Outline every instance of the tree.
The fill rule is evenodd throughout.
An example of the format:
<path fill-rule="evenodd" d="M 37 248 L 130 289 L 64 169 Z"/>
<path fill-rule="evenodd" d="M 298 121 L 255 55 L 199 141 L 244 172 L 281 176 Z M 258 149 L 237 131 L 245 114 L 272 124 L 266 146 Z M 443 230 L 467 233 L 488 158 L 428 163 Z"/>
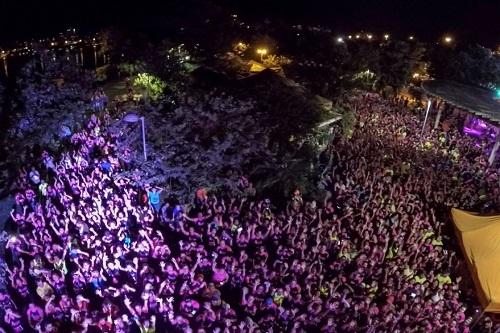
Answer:
<path fill-rule="evenodd" d="M 448 76 L 448 68 L 450 60 L 455 56 L 455 48 L 449 47 L 435 46 L 430 48 L 429 48 L 427 56 L 430 65 L 429 68 L 429 73 L 433 78 L 440 79 L 446 79 Z"/>
<path fill-rule="evenodd" d="M 415 72 L 423 72 L 424 65 L 423 58 L 426 51 L 422 43 L 409 43 L 402 41 L 388 43 L 381 47 L 379 63 L 377 77 L 381 86 L 389 86 L 395 90 L 404 86 L 408 83 Z"/>
<path fill-rule="evenodd" d="M 163 96 L 166 86 L 165 82 L 153 75 L 148 73 L 140 73 L 134 78 L 133 85 L 138 88 L 141 92 L 145 100 L 148 102 L 151 100 L 153 101 L 157 101 Z"/>
<path fill-rule="evenodd" d="M 254 103 L 250 100 L 241 100 L 218 93 L 206 94 L 197 94 L 193 92 L 184 99 L 177 108 L 167 113 L 157 110 L 151 110 L 145 114 L 148 131 L 148 142 L 150 146 L 150 162 L 144 164 L 138 156 L 137 163 L 147 181 L 169 184 L 172 192 L 183 198 L 190 196 L 195 188 L 204 187 L 214 190 L 223 190 L 235 193 L 240 192 L 237 186 L 240 175 L 249 173 L 257 165 L 273 163 L 274 158 L 268 149 L 268 129 L 260 124 L 260 119 L 254 108 Z M 126 135 L 120 147 L 134 146 L 135 142 L 141 142 L 138 136 L 141 131 L 133 131 L 136 135 Z M 116 130 L 127 130 L 122 127 L 130 125 L 122 124 Z M 141 146 L 135 146 L 137 152 L 141 151 Z"/>
<path fill-rule="evenodd" d="M 23 68 L 17 82 L 17 86 L 19 90 L 19 108 L 13 116 L 12 121 L 13 125 L 9 132 L 12 152 L 18 152 L 20 147 L 30 146 L 36 144 L 47 146 L 54 148 L 59 144 L 59 136 L 62 126 L 72 130 L 78 127 L 87 115 L 90 107 L 89 99 L 92 89 L 93 77 L 71 61 L 64 57 L 54 58 L 49 52 L 40 53 L 40 58 L 29 61 Z M 20 157 L 16 153 L 13 159 Z"/>
<path fill-rule="evenodd" d="M 7 152 L 6 147 L 8 140 L 6 137 L 5 132 L 6 124 L 8 119 L 6 110 L 4 110 L 4 106 L 6 102 L 5 93 L 5 87 L 2 81 L 0 79 L 0 119 L 2 119 L 2 123 L 0 125 L 1 130 L 0 137 L 0 156 L 6 157 L 5 156 Z M 6 183 L 8 179 L 7 166 L 7 162 L 4 158 L 0 158 L 0 196 L 4 190 Z"/>
<path fill-rule="evenodd" d="M 367 69 L 368 70 L 361 71 L 352 75 L 352 82 L 354 82 L 356 86 L 366 90 L 371 90 L 375 89 L 375 87 L 377 80 L 377 76 L 374 72 Z"/>
<path fill-rule="evenodd" d="M 120 74 L 124 74 L 129 77 L 135 76 L 136 75 L 146 70 L 146 65 L 144 62 L 140 61 L 136 61 L 132 63 L 124 62 L 117 65 L 117 68 Z"/>
<path fill-rule="evenodd" d="M 2 81 L 0 81 L 0 116 L 3 116 L 3 109 L 5 101 L 5 94 L 4 96 L 5 91 L 5 87 Z"/>
<path fill-rule="evenodd" d="M 145 56 L 153 47 L 146 35 L 117 28 L 109 28 L 100 33 L 101 45 L 100 52 L 109 55 L 111 64 L 119 64 L 123 62 L 132 64 L 138 61 L 143 60 Z"/>
<path fill-rule="evenodd" d="M 137 153 L 135 163 L 146 180 L 170 185 L 173 193 L 185 198 L 196 188 L 201 187 L 239 193 L 238 182 L 241 175 L 249 176 L 263 190 L 283 193 L 298 185 L 304 188 L 313 188 L 316 151 L 311 135 L 322 116 L 320 108 L 312 102 L 314 98 L 271 71 L 266 71 L 260 75 L 241 81 L 231 81 L 228 87 L 210 86 L 208 91 L 203 87 L 196 89 L 190 85 L 189 92 L 178 98 L 174 110 L 166 104 L 155 109 L 149 108 L 143 112 L 148 128 L 147 140 L 149 145 L 150 161 L 144 164 L 141 156 L 140 131 L 127 129 L 130 125 L 121 123 L 116 130 L 128 133 L 119 147 L 132 146 Z"/>
<path fill-rule="evenodd" d="M 321 107 L 312 94 L 292 81 L 281 76 L 269 70 L 265 70 L 259 74 L 243 81 L 243 86 L 234 87 L 240 91 L 244 91 L 255 100 L 261 127 L 267 128 L 268 134 L 268 148 L 275 157 L 275 163 L 257 166 L 251 173 L 252 179 L 258 180 L 257 187 L 261 192 L 269 192 L 287 196 L 294 186 L 299 186 L 305 190 L 313 187 L 316 181 L 315 177 L 316 159 L 318 152 L 311 135 L 315 135 L 315 130 L 320 122 L 329 116 Z"/>
<path fill-rule="evenodd" d="M 292 57 L 293 61 L 290 65 L 286 67 L 286 73 L 295 80 L 314 93 L 330 98 L 336 95 L 341 87 L 341 83 L 349 57 L 349 52 L 345 44 L 338 44 L 330 34 L 319 32 L 301 32 L 299 38 L 293 34 L 294 38 L 290 38 L 283 49 Z"/>
<path fill-rule="evenodd" d="M 262 112 L 262 122 L 271 128 L 270 139 L 280 147 L 285 150 L 293 150 L 297 141 L 306 136 L 313 130 L 326 115 L 322 114 L 322 109 L 316 102 L 313 95 L 303 88 L 299 86 L 294 82 L 275 73 L 270 70 L 265 70 L 258 74 L 242 81 L 242 86 L 235 86 L 236 91 L 245 92 L 247 96 L 253 98 L 257 103 L 257 109 Z"/>
<path fill-rule="evenodd" d="M 166 39 L 160 45 L 157 51 L 156 58 L 154 61 L 156 71 L 159 75 L 167 84 L 169 91 L 178 94 L 182 94 L 184 91 L 190 75 L 198 66 L 198 62 L 199 60 L 193 50 L 188 50 L 187 46 L 183 44 L 176 45 Z"/>
<path fill-rule="evenodd" d="M 494 88 L 500 86 L 500 56 L 494 53 L 490 49 L 478 45 L 470 46 L 454 55 L 449 61 L 445 78 L 461 82 L 490 88 Z"/>
<path fill-rule="evenodd" d="M 345 138 L 349 139 L 353 136 L 355 126 L 357 121 L 355 112 L 353 110 L 349 110 L 347 111 L 343 111 L 342 114 L 342 123 L 341 121 L 342 129 L 342 133 Z"/>
<path fill-rule="evenodd" d="M 271 68 L 276 67 L 280 67 L 291 64 L 291 59 L 281 55 L 276 55 L 272 54 L 263 59 L 263 65 L 266 67 Z"/>
<path fill-rule="evenodd" d="M 368 71 L 372 72 L 376 74 L 380 73 L 380 64 L 381 50 L 379 46 L 375 43 L 366 41 L 358 41 L 354 42 L 349 42 L 348 47 L 350 58 L 347 65 L 347 71 L 349 76 L 362 72 Z"/>

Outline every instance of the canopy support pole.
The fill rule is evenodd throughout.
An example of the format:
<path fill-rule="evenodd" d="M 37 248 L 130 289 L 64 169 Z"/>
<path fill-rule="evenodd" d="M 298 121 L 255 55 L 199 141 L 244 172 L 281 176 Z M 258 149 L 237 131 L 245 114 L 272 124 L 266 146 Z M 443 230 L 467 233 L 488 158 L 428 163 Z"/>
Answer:
<path fill-rule="evenodd" d="M 436 117 L 436 119 L 434 125 L 434 129 L 436 129 L 438 127 L 442 113 L 442 106 L 441 104 L 438 108 L 438 113 Z"/>
<path fill-rule="evenodd" d="M 479 322 L 481 320 L 485 313 L 484 309 L 483 309 L 480 314 L 475 320 L 470 327 L 471 332 L 473 329 Z"/>
<path fill-rule="evenodd" d="M 425 127 L 428 117 L 430 109 L 432 103 L 430 99 L 428 99 L 428 103 L 426 112 L 422 128 L 420 137 L 422 138 L 425 128 Z"/>
<path fill-rule="evenodd" d="M 494 146 L 491 152 L 488 160 L 489 164 L 490 165 L 492 165 L 494 163 L 496 156 L 496 154 L 500 146 L 500 131 L 496 131 L 496 141 Z"/>

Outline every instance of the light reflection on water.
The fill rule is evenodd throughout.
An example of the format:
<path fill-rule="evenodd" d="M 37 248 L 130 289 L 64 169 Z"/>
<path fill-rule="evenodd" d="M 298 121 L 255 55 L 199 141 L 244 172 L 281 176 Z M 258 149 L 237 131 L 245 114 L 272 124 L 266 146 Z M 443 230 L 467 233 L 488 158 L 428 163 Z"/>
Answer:
<path fill-rule="evenodd" d="M 65 55 L 70 58 L 74 57 L 76 64 L 83 66 L 86 69 L 94 69 L 109 63 L 109 58 L 101 52 L 99 46 L 95 47 L 95 46 L 88 45 L 80 48 L 76 48 L 68 47 L 61 50 L 56 50 L 57 55 Z M 0 78 L 5 79 L 13 79 L 22 67 L 25 64 L 34 56 L 30 54 L 28 55 L 8 55 L 0 58 L 1 63 Z"/>

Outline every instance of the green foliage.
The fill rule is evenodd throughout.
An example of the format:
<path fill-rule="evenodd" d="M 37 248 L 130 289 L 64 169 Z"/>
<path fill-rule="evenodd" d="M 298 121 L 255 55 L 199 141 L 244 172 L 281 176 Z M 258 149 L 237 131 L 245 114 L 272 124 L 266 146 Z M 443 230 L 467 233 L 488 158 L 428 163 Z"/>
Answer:
<path fill-rule="evenodd" d="M 374 90 L 388 86 L 394 89 L 400 88 L 406 85 L 410 80 L 413 73 L 417 71 L 423 71 L 425 64 L 423 60 L 425 49 L 421 43 L 409 43 L 402 41 L 396 41 L 380 45 L 370 42 L 357 42 L 349 44 L 349 50 L 352 57 L 349 62 L 349 68 L 350 74 L 354 82 L 364 89 Z"/>
<path fill-rule="evenodd" d="M 303 188 L 312 188 L 315 183 L 315 169 L 316 157 L 321 146 L 321 134 L 316 132 L 316 126 L 327 116 L 316 100 L 304 89 L 294 82 L 267 70 L 249 79 L 244 88 L 256 102 L 256 108 L 259 112 L 259 126 L 267 129 L 269 141 L 268 148 L 276 158 L 275 162 L 267 166 L 259 165 L 252 171 L 252 179 L 258 179 L 257 187 L 259 191 L 264 192 L 270 191 L 279 195 L 288 194 L 291 189 L 296 186 Z"/>
<path fill-rule="evenodd" d="M 352 80 L 362 88 L 368 90 L 373 89 L 376 81 L 376 75 L 374 72 L 367 69 L 363 71 L 356 73 L 352 76 Z"/>
<path fill-rule="evenodd" d="M 295 188 L 300 188 L 303 193 L 309 193 L 313 192 L 316 186 L 316 180 L 317 176 L 314 160 L 315 157 L 313 151 L 309 149 L 311 147 L 305 147 L 299 154 L 292 154 L 290 153 L 280 156 L 279 163 L 272 166 L 272 169 L 268 169 L 258 168 L 251 174 L 251 178 L 255 180 L 257 192 L 278 197 L 288 197 Z"/>
<path fill-rule="evenodd" d="M 138 61 L 144 60 L 147 56 L 149 52 L 153 48 L 147 36 L 139 33 L 124 30 L 116 28 L 110 28 L 100 33 L 100 37 L 101 46 L 98 52 L 107 54 L 110 58 L 110 62 L 113 64 L 128 63 L 132 64 Z"/>
<path fill-rule="evenodd" d="M 331 35 L 320 33 L 302 32 L 299 39 L 294 33 L 285 45 L 285 51 L 290 55 L 293 60 L 291 64 L 286 67 L 286 74 L 314 93 L 330 98 L 336 94 L 340 88 L 340 84 L 345 73 L 347 63 L 350 58 L 349 52 L 345 44 L 337 44 Z"/>
<path fill-rule="evenodd" d="M 402 41 L 386 43 L 380 50 L 379 71 L 377 74 L 380 86 L 389 86 L 396 89 L 404 86 L 408 83 L 415 72 L 424 72 L 424 64 L 423 60 L 426 50 L 422 43 L 409 43 Z"/>
<path fill-rule="evenodd" d="M 109 71 L 111 66 L 108 64 L 101 66 L 96 68 L 95 75 L 95 80 L 102 83 L 107 81 L 108 79 Z"/>
<path fill-rule="evenodd" d="M 316 156 L 322 145 L 321 131 L 317 132 L 315 127 L 327 116 L 321 107 L 308 92 L 291 81 L 270 71 L 265 71 L 251 78 L 244 88 L 256 102 L 256 108 L 259 112 L 260 127 L 267 128 L 269 141 L 268 148 L 276 158 L 275 162 L 268 165 L 257 165 L 252 172 L 252 179 L 258 180 L 257 187 L 259 191 L 276 193 L 280 195 L 289 194 L 292 188 L 298 186 L 304 189 L 314 187 L 315 181 Z"/>
<path fill-rule="evenodd" d="M 256 100 L 258 109 L 262 112 L 263 117 L 262 122 L 271 128 L 270 138 L 272 143 L 276 144 L 282 149 L 288 151 L 296 150 L 295 146 L 298 141 L 311 133 L 322 119 L 323 116 L 321 107 L 316 104 L 313 97 L 293 82 L 276 74 L 267 70 L 248 80 L 248 84 L 243 87 L 247 92 L 249 96 Z M 290 138 L 295 138 L 296 143 Z"/>
<path fill-rule="evenodd" d="M 284 56 L 279 56 L 272 54 L 267 56 L 266 56 L 263 61 L 263 65 L 270 68 L 275 67 L 281 67 L 285 65 L 289 65 L 292 61 L 288 58 Z"/>
<path fill-rule="evenodd" d="M 358 87 L 365 89 L 374 89 L 388 85 L 394 88 L 398 88 L 407 84 L 412 74 L 424 66 L 423 60 L 425 49 L 420 43 L 392 42 L 381 44 L 364 40 L 338 42 L 331 33 L 320 31 L 301 31 L 298 39 L 296 35 L 288 41 L 286 50 L 292 55 L 294 61 L 287 69 L 287 74 L 314 92 L 327 97 L 335 96 L 345 88 Z M 368 71 L 374 73 L 376 77 L 361 76 Z"/>
<path fill-rule="evenodd" d="M 4 96 L 5 91 L 5 87 L 2 81 L 0 81 L 0 115 L 2 114 L 5 100 L 5 94 Z"/>
<path fill-rule="evenodd" d="M 227 88 L 223 94 L 216 90 L 209 93 L 191 87 L 188 94 L 177 100 L 177 107 L 170 112 L 167 108 L 144 112 L 146 117 L 147 135 L 151 162 L 142 163 L 139 132 L 137 128 L 131 132 L 121 127 L 128 134 L 123 146 L 136 145 L 137 157 L 137 166 L 143 170 L 144 177 L 149 180 L 171 185 L 171 190 L 180 196 L 185 197 L 191 195 L 193 189 L 200 187 L 239 193 L 238 182 L 240 175 L 247 175 L 259 185 L 259 190 L 284 192 L 298 185 L 305 188 L 312 188 L 316 181 L 314 172 L 317 149 L 322 141 L 313 130 L 321 118 L 321 109 L 311 102 L 312 98 L 299 89 L 283 84 L 283 78 L 271 72 L 259 78 L 253 78 L 243 83 L 234 83 L 235 92 L 241 93 L 238 99 L 232 96 Z M 247 92 L 242 96 L 241 91 Z"/>
<path fill-rule="evenodd" d="M 157 61 L 158 72 L 161 78 L 167 83 L 169 90 L 177 94 L 180 94 L 185 91 L 186 84 L 189 80 L 190 73 L 195 70 L 198 66 L 196 57 L 187 48 L 184 44 L 174 46 L 169 41 L 163 41 L 158 50 L 158 55 L 159 57 Z"/>
<path fill-rule="evenodd" d="M 184 43 L 190 47 L 197 45 L 204 55 L 210 57 L 218 53 L 225 52 L 230 49 L 235 41 L 242 37 L 241 32 L 247 30 L 246 26 L 242 26 L 231 17 L 227 9 L 214 1 L 198 0 L 182 0 L 184 1 L 173 2 L 174 9 L 169 13 L 173 18 L 169 20 L 176 25 L 175 33 L 170 34 L 177 38 L 176 43 Z M 180 34 L 179 27 L 183 27 Z"/>
<path fill-rule="evenodd" d="M 381 49 L 376 43 L 364 41 L 356 41 L 348 44 L 348 48 L 350 57 L 347 67 L 349 73 L 353 74 L 361 72 L 364 72 L 368 70 L 376 74 L 380 73 L 380 67 Z"/>
<path fill-rule="evenodd" d="M 312 148 L 315 153 L 319 152 L 326 148 L 326 147 L 330 142 L 331 138 L 330 127 L 327 127 L 329 126 L 319 129 L 315 129 L 311 131 L 311 133 L 304 138 L 303 141 L 305 143 Z"/>
<path fill-rule="evenodd" d="M 354 111 L 352 110 L 348 110 L 343 113 L 342 118 L 342 123 L 341 121 L 342 127 L 342 132 L 344 137 L 348 139 L 352 137 L 356 123 L 356 115 Z"/>
<path fill-rule="evenodd" d="M 490 49 L 477 45 L 475 46 L 471 46 L 466 49 L 461 51 L 450 59 L 447 68 L 446 78 L 449 79 L 461 82 L 490 88 L 494 88 L 500 86 L 500 56 L 494 53 Z"/>
<path fill-rule="evenodd" d="M 139 73 L 133 81 L 133 85 L 139 89 L 142 93 L 147 102 L 148 100 L 156 101 L 162 97 L 166 87 L 166 83 L 159 78 L 151 74 L 147 73 Z"/>
<path fill-rule="evenodd" d="M 153 162 L 143 163 L 139 153 L 137 161 L 147 180 L 171 185 L 171 191 L 184 198 L 188 198 L 194 189 L 201 187 L 238 193 L 237 183 L 240 175 L 249 173 L 256 165 L 265 166 L 273 162 L 274 158 L 268 149 L 268 129 L 260 124 L 258 115 L 255 111 L 253 102 L 248 100 L 238 100 L 232 97 L 213 94 L 207 95 L 198 95 L 193 92 L 176 109 L 167 113 L 151 110 L 146 113 L 147 139 L 151 154 L 149 159 Z M 135 146 L 135 151 L 141 152 L 140 130 L 128 130 L 119 128 L 130 133 L 124 137 L 125 141 L 120 146 Z"/>
<path fill-rule="evenodd" d="M 136 61 L 132 63 L 121 63 L 117 65 L 117 67 L 118 71 L 122 74 L 124 74 L 130 77 L 134 76 L 140 73 L 145 71 L 146 67 L 145 63 L 141 61 Z"/>

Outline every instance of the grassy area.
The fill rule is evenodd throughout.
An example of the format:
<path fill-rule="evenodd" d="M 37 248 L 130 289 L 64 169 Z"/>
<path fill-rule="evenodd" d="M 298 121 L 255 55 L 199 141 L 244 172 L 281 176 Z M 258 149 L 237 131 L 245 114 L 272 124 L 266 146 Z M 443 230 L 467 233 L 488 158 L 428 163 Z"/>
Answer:
<path fill-rule="evenodd" d="M 104 91 L 108 97 L 110 101 L 114 99 L 116 97 L 121 96 L 127 94 L 126 84 L 124 79 L 122 80 L 115 80 L 105 83 L 103 87 Z"/>

